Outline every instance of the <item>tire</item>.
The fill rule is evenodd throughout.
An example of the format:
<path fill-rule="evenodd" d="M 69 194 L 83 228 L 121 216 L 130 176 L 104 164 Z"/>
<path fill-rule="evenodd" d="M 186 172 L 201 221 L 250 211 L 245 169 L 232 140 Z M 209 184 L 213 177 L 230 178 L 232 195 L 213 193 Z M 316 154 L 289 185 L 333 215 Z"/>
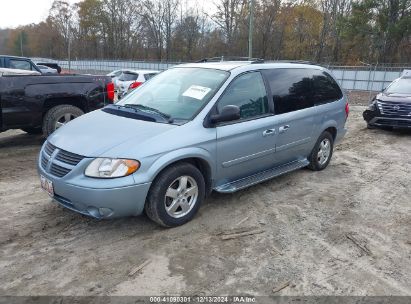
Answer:
<path fill-rule="evenodd" d="M 334 141 L 333 136 L 328 131 L 324 131 L 320 136 L 317 141 L 310 155 L 308 160 L 310 161 L 308 168 L 314 171 L 321 171 L 327 167 L 331 159 L 333 153 L 333 149 Z M 329 145 L 329 149 L 326 149 L 326 145 L 327 141 Z M 323 152 L 320 157 L 321 149 Z"/>
<path fill-rule="evenodd" d="M 182 225 L 188 222 L 194 217 L 205 197 L 205 185 L 204 178 L 200 171 L 194 166 L 188 163 L 179 163 L 171 166 L 167 168 L 156 177 L 152 185 L 148 194 L 145 206 L 145 211 L 148 217 L 159 225 L 166 227 L 174 227 Z M 184 187 L 184 178 L 186 178 L 186 190 L 197 188 L 197 192 L 192 192 L 185 194 Z"/>
<path fill-rule="evenodd" d="M 33 135 L 37 134 L 41 134 L 42 132 L 42 128 L 40 127 L 35 128 L 33 127 L 26 127 L 28 128 L 24 128 L 20 129 L 27 133 Z"/>
<path fill-rule="evenodd" d="M 375 126 L 373 126 L 367 123 L 367 129 L 375 129 Z"/>
<path fill-rule="evenodd" d="M 47 137 L 57 129 L 71 120 L 80 116 L 85 113 L 79 108 L 71 105 L 58 105 L 48 110 L 44 117 L 43 121 L 43 125 L 42 129 L 44 137 Z"/>

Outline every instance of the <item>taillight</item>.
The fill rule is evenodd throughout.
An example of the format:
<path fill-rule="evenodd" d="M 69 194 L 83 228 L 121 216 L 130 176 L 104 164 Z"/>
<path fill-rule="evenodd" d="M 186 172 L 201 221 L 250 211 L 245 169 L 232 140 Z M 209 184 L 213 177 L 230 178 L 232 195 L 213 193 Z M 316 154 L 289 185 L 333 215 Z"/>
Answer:
<path fill-rule="evenodd" d="M 142 82 L 136 82 L 138 81 L 131 83 L 129 87 L 129 89 L 133 89 L 136 88 L 142 84 Z"/>
<path fill-rule="evenodd" d="M 349 105 L 347 100 L 345 107 L 346 119 L 348 118 L 349 112 Z"/>
<path fill-rule="evenodd" d="M 111 82 L 106 85 L 107 97 L 109 101 L 113 102 L 115 97 L 114 88 L 114 84 L 115 83 Z"/>

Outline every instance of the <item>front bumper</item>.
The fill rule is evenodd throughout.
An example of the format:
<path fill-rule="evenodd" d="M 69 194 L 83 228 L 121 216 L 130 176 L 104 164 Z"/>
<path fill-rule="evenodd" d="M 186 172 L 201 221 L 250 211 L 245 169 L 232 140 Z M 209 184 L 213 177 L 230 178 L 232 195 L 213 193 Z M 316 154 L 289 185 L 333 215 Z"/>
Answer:
<path fill-rule="evenodd" d="M 120 178 L 109 180 L 107 179 L 101 180 L 101 187 L 95 186 L 99 184 L 97 179 L 93 179 L 92 187 L 75 185 L 62 178 L 58 178 L 45 171 L 42 167 L 39 159 L 38 172 L 49 180 L 53 182 L 54 191 L 54 195 L 53 199 L 58 203 L 66 208 L 91 217 L 100 219 L 124 217 L 129 216 L 135 216 L 141 214 L 144 208 L 146 197 L 150 187 L 151 183 L 138 184 L 134 185 L 119 185 Z M 81 179 L 84 180 L 83 176 Z"/>
<path fill-rule="evenodd" d="M 411 117 L 408 118 L 403 116 L 395 116 L 391 115 L 389 116 L 381 114 L 378 110 L 374 110 L 374 111 L 368 109 L 363 112 L 363 117 L 367 124 L 371 126 L 382 127 L 386 127 L 407 128 L 411 128 Z"/>

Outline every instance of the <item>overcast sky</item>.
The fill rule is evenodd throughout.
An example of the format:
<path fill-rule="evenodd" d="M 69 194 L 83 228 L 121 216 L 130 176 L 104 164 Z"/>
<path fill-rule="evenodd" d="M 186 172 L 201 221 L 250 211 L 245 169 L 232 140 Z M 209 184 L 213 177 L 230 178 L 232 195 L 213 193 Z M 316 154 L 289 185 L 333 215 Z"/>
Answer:
<path fill-rule="evenodd" d="M 43 21 L 47 18 L 49 10 L 51 7 L 53 0 L 0 0 L 0 28 L 5 28 L 10 27 L 15 28 L 21 25 L 25 25 L 38 22 Z M 204 10 L 209 13 L 214 10 L 213 1 L 209 0 L 182 0 L 183 7 L 187 7 L 196 8 L 200 10 Z M 82 1 L 80 0 L 65 0 L 72 4 Z"/>
<path fill-rule="evenodd" d="M 13 28 L 17 27 L 21 25 L 25 25 L 33 23 L 37 23 L 46 19 L 53 0 L 0 0 L 0 28 L 13 27 Z M 65 0 L 71 3 L 75 3 L 81 0 Z"/>

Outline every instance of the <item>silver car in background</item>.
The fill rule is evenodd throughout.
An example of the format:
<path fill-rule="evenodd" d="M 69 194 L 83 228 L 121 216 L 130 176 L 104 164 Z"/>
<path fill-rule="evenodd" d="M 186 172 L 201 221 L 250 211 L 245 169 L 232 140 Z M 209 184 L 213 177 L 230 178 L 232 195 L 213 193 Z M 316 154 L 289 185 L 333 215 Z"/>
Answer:
<path fill-rule="evenodd" d="M 259 61 L 231 62 L 210 62 L 179 65 L 160 74 L 139 89 L 132 92 L 118 103 L 84 115 L 57 130 L 45 142 L 39 155 L 38 166 L 42 187 L 61 205 L 77 212 L 100 219 L 139 215 L 145 210 L 147 215 L 158 224 L 168 227 L 182 225 L 193 218 L 206 196 L 214 190 L 221 193 L 231 193 L 305 166 L 317 171 L 326 168 L 331 159 L 334 145 L 346 134 L 345 125 L 349 110 L 347 100 L 336 81 L 326 69 L 316 65 L 289 63 L 263 63 Z"/>

